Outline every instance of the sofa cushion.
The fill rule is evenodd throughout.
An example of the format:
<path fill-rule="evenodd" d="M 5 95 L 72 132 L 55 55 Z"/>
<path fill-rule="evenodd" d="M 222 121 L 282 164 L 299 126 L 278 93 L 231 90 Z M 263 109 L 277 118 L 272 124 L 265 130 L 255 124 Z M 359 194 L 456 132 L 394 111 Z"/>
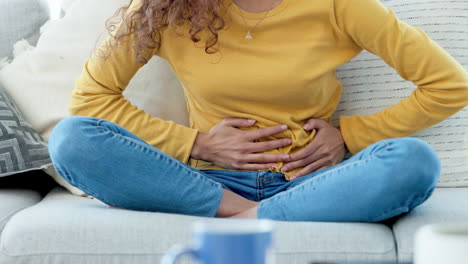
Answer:
<path fill-rule="evenodd" d="M 414 236 L 418 229 L 424 225 L 436 223 L 451 222 L 468 221 L 468 188 L 436 188 L 433 194 L 427 201 L 404 216 L 398 219 L 393 226 L 393 230 L 396 238 L 398 257 L 399 261 L 411 261 L 413 256 L 413 250 Z"/>
<path fill-rule="evenodd" d="M 6 224 L 11 216 L 23 209 L 33 205 L 40 201 L 41 196 L 38 192 L 33 190 L 19 189 L 5 189 L 1 188 L 0 191 L 0 234 Z"/>
<path fill-rule="evenodd" d="M 109 208 L 98 200 L 75 196 L 66 191 L 61 186 L 52 191 L 38 204 L 25 210 L 14 216 L 4 230 L 0 244 L 5 262 L 12 263 L 101 263 L 159 263 L 161 257 L 173 244 L 189 244 L 191 224 L 195 221 L 240 221 L 231 219 L 200 217 L 186 215 L 146 212 Z M 386 225 L 366 223 L 300 222 L 285 222 L 275 221 L 276 252 L 277 263 L 306 263 L 315 260 L 365 261 L 394 261 L 396 256 L 392 232 Z M 30 225 L 33 218 L 35 225 Z"/>
<path fill-rule="evenodd" d="M 7 57 L 12 57 L 13 44 L 20 39 L 27 39 L 31 44 L 35 45 L 39 37 L 39 29 L 41 25 L 45 23 L 48 18 L 48 10 L 45 6 L 40 4 L 37 0 L 1 0 L 0 5 L 0 58 Z"/>
<path fill-rule="evenodd" d="M 366 115 L 377 113 L 383 114 L 382 110 L 392 106 L 411 94 L 417 86 L 413 83 L 402 78 L 395 69 L 388 65 L 379 57 L 365 50 L 343 66 L 337 68 L 337 76 L 343 84 L 343 92 L 338 106 L 332 117 L 332 123 L 338 126 L 339 116 Z M 466 13 L 468 8 L 468 0 L 456 1 L 447 0 L 433 1 L 407 0 L 381 0 L 385 6 L 391 8 L 399 19 L 422 30 L 468 71 L 468 35 L 466 31 L 468 20 Z M 465 108 L 443 121 L 417 133 L 412 136 L 425 140 L 436 150 L 441 160 L 442 172 L 438 183 L 438 187 L 468 187 L 468 169 L 467 154 L 468 136 L 466 132 L 468 128 L 468 108 Z"/>
<path fill-rule="evenodd" d="M 24 120 L 16 105 L 9 97 L 6 93 L 1 84 L 0 85 L 0 173 L 0 177 L 16 174 L 22 172 L 33 170 L 39 170 L 47 167 L 52 164 L 48 151 L 47 144 L 30 124 Z"/>

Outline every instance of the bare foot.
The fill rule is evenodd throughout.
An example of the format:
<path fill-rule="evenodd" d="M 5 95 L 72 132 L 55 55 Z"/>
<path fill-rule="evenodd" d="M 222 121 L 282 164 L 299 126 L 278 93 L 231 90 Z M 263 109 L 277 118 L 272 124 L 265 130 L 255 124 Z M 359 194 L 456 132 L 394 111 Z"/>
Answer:
<path fill-rule="evenodd" d="M 108 205 L 108 208 L 112 208 L 121 209 L 125 209 L 120 207 L 110 206 Z"/>
<path fill-rule="evenodd" d="M 228 218 L 257 218 L 257 214 L 258 206 L 256 206 L 249 209 L 238 214 L 234 215 Z"/>
<path fill-rule="evenodd" d="M 217 212 L 215 216 L 218 217 L 231 217 L 235 215 L 240 214 L 253 207 L 256 207 L 258 204 L 258 202 L 252 201 L 245 198 L 237 194 L 227 190 L 223 188 L 223 194 L 221 202 Z"/>
<path fill-rule="evenodd" d="M 245 198 L 237 194 L 227 190 L 223 188 L 223 194 L 221 202 L 217 212 L 215 216 L 218 217 L 229 217 L 246 218 L 248 215 L 248 218 L 256 218 L 256 209 L 259 202 L 252 201 Z M 114 206 L 106 205 L 110 208 L 121 209 L 125 209 L 123 208 Z M 255 210 L 250 211 L 248 210 L 255 208 Z"/>

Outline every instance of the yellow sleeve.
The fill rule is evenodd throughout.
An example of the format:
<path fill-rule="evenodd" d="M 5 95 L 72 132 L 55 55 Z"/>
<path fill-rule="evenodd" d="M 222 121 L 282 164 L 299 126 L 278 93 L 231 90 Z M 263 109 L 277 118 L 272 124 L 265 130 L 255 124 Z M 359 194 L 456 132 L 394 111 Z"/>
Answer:
<path fill-rule="evenodd" d="M 462 66 L 454 58 L 435 42 L 429 38 L 425 32 L 398 19 L 393 10 L 385 6 L 378 0 L 334 0 L 334 12 L 338 30 L 340 34 L 358 48 L 364 49 L 378 56 L 395 69 L 401 77 L 414 83 L 418 87 L 407 97 L 402 99 L 399 103 L 374 114 L 368 115 L 340 116 L 340 125 L 344 141 L 351 153 L 355 154 L 375 142 L 388 138 L 409 136 L 440 122 L 464 108 L 468 103 L 468 75 Z"/>
<path fill-rule="evenodd" d="M 124 37 L 116 48 L 112 52 L 106 60 L 96 57 L 97 52 L 104 49 L 104 44 L 101 44 L 85 63 L 81 74 L 77 80 L 71 96 L 71 102 L 69 109 L 69 114 L 95 117 L 111 121 L 125 128 L 149 144 L 177 159 L 187 164 L 190 157 L 191 152 L 198 130 L 181 125 L 171 121 L 166 121 L 150 115 L 127 100 L 122 94 L 130 81 L 136 73 L 143 65 L 135 60 L 135 52 L 132 46 L 135 37 L 132 33 L 129 37 Z M 150 51 L 151 57 L 156 54 L 156 50 Z M 112 41 L 109 36 L 105 41 Z M 130 9 L 136 7 L 131 5 Z M 121 22 L 118 27 L 122 26 Z"/>

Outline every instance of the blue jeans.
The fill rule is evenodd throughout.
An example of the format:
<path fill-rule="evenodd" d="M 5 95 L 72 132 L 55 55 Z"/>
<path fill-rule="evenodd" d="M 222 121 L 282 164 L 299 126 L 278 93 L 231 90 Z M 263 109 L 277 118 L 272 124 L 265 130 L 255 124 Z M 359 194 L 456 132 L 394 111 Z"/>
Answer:
<path fill-rule="evenodd" d="M 49 152 L 56 171 L 70 184 L 109 205 L 134 210 L 172 213 L 213 217 L 219 208 L 224 188 L 258 203 L 258 218 L 289 221 L 378 222 L 407 212 L 424 202 L 432 194 L 441 171 L 440 160 L 432 147 L 424 141 L 413 137 L 394 138 L 382 140 L 371 145 L 354 155 L 331 167 L 317 171 L 291 181 L 286 181 L 282 173 L 266 171 L 202 170 L 193 168 L 150 145 L 119 125 L 103 119 L 81 116 L 71 116 L 59 122 L 53 130 L 49 140 Z"/>

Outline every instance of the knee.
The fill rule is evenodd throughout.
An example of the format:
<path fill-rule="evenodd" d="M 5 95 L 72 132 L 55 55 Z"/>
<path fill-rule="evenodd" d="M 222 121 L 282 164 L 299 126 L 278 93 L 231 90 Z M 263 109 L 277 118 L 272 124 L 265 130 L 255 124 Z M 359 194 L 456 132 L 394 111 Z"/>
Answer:
<path fill-rule="evenodd" d="M 418 138 L 412 137 L 403 137 L 388 141 L 388 148 L 392 153 L 395 159 L 394 172 L 399 174 L 400 177 L 396 176 L 401 179 L 400 183 L 405 185 L 417 193 L 426 193 L 434 188 L 435 188 L 441 172 L 441 162 L 436 152 L 430 144 Z"/>
<path fill-rule="evenodd" d="M 76 160 L 77 157 L 75 156 L 78 151 L 84 144 L 90 128 L 95 125 L 98 119 L 85 116 L 70 116 L 57 123 L 57 125 L 53 128 L 48 141 L 48 145 L 49 153 L 54 165 L 67 163 L 69 161 Z"/>

